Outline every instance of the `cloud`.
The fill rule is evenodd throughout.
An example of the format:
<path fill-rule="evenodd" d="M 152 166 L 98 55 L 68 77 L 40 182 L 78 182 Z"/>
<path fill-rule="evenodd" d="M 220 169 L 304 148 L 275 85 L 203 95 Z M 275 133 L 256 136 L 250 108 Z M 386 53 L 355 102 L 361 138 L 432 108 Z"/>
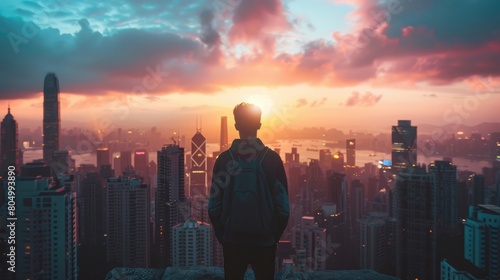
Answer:
<path fill-rule="evenodd" d="M 347 67 L 371 67 L 378 73 L 369 78 L 379 84 L 393 84 L 390 82 L 413 84 L 424 82 L 437 85 L 449 84 L 474 75 L 500 75 L 500 66 L 494 62 L 500 60 L 500 26 L 490 24 L 497 17 L 496 12 L 500 7 L 500 2 L 489 2 L 483 5 L 477 5 L 466 1 L 450 7 L 446 1 L 385 1 L 363 0 L 357 2 L 359 6 L 353 14 L 357 19 L 353 32 L 349 34 L 334 33 L 334 38 L 337 42 L 337 51 L 344 54 Z M 387 3 L 399 3 L 396 7 Z"/>
<path fill-rule="evenodd" d="M 296 104 L 295 106 L 296 108 L 300 108 L 306 106 L 307 106 L 308 103 L 306 99 L 305 98 L 301 98 L 301 99 L 296 100 Z"/>
<path fill-rule="evenodd" d="M 364 95 L 362 95 L 357 91 L 353 91 L 350 96 L 346 102 L 346 106 L 366 106 L 364 107 L 372 106 L 379 102 L 382 96 L 383 95 L 375 95 L 371 92 L 367 91 Z"/>
<path fill-rule="evenodd" d="M 289 23 L 285 14 L 285 9 L 281 0 L 241 0 L 240 4 L 235 7 L 234 14 L 232 20 L 233 25 L 229 31 L 229 38 L 232 43 L 244 43 L 256 46 L 264 51 L 271 52 L 275 49 L 276 39 L 276 33 L 285 32 L 293 26 Z"/>
<path fill-rule="evenodd" d="M 57 72 L 62 92 L 89 95 L 101 95 L 119 92 L 146 95 L 158 95 L 178 92 L 213 93 L 227 88 L 245 86 L 291 86 L 301 84 L 331 87 L 341 87 L 357 85 L 415 87 L 420 84 L 444 85 L 464 81 L 471 77 L 500 77 L 500 26 L 490 23 L 495 22 L 500 2 L 491 1 L 476 5 L 468 1 L 462 1 L 451 6 L 444 1 L 402 1 L 395 7 L 388 6 L 388 1 L 364 0 L 353 1 L 358 6 L 349 18 L 353 20 L 353 30 L 344 34 L 332 30 L 332 40 L 314 40 L 303 44 L 295 51 L 285 51 L 278 46 L 281 37 L 295 32 L 294 28 L 307 26 L 308 21 L 290 13 L 280 0 L 198 1 L 112 1 L 104 3 L 86 3 L 66 1 L 52 9 L 26 0 L 20 8 L 12 8 L 11 14 L 16 17 L 0 16 L 0 37 L 8 39 L 0 41 L 0 60 L 7 66 L 0 69 L 0 98 L 22 98 L 37 95 L 42 91 L 43 78 L 48 71 Z M 44 23 L 30 23 L 41 14 L 55 15 Z M 322 106 L 322 100 L 307 101 L 297 106 Z M 213 6 L 221 2 L 230 3 L 229 12 Z M 36 17 L 28 17 L 29 12 L 35 12 Z M 225 66 L 232 61 L 231 68 Z"/>
<path fill-rule="evenodd" d="M 327 100 L 326 96 L 325 98 L 324 96 L 323 98 L 319 100 L 315 100 L 308 106 L 312 108 L 316 107 L 319 107 L 323 105 Z"/>

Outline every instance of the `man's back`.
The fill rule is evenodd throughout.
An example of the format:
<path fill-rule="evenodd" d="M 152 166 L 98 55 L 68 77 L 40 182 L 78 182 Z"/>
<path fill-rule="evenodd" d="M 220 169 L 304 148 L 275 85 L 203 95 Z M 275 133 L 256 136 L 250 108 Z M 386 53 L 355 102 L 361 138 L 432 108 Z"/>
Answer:
<path fill-rule="evenodd" d="M 282 161 L 278 154 L 265 146 L 258 137 L 249 139 L 238 139 L 234 140 L 230 148 L 219 155 L 214 166 L 212 184 L 209 205 L 209 214 L 212 221 L 217 238 L 221 243 L 226 242 L 237 244 L 259 245 L 268 246 L 272 245 L 278 242 L 287 224 L 289 211 L 288 200 L 287 180 Z M 273 230 L 270 236 L 264 236 L 259 239 L 242 237 L 238 239 L 231 238 L 231 232 L 228 232 L 227 224 L 225 223 L 232 212 L 248 211 L 250 209 L 231 209 L 230 203 L 233 199 L 236 177 L 241 175 L 242 169 L 242 165 L 254 161 L 260 164 L 266 180 L 266 186 L 269 190 L 273 206 L 273 215 L 270 226 Z M 244 223 L 249 221 L 234 221 L 238 223 Z"/>
<path fill-rule="evenodd" d="M 277 244 L 287 224 L 290 210 L 288 200 L 287 182 L 282 160 L 278 154 L 268 149 L 257 137 L 257 132 L 261 127 L 261 110 L 257 106 L 246 103 L 240 103 L 234 109 L 235 127 L 239 133 L 240 139 L 234 140 L 229 150 L 222 152 L 216 160 L 213 171 L 208 211 L 217 239 L 223 246 L 225 279 L 235 280 L 243 278 L 248 265 L 252 265 L 256 279 L 262 280 L 274 279 L 274 266 Z"/>

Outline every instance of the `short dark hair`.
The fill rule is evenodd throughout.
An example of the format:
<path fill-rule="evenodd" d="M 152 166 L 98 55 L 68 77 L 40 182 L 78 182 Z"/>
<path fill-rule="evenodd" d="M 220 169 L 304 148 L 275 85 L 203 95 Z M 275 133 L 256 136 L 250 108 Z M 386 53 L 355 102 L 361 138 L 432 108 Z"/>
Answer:
<path fill-rule="evenodd" d="M 253 104 L 243 102 L 237 105 L 236 105 L 233 111 L 235 122 L 241 129 L 258 129 L 260 125 L 261 117 L 261 109 L 257 106 Z"/>

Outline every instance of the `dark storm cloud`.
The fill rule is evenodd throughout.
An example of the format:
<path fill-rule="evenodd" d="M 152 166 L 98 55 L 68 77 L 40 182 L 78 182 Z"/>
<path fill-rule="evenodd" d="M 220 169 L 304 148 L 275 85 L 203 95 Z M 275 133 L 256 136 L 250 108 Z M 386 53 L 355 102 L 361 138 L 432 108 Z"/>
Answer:
<path fill-rule="evenodd" d="M 79 20 L 80 31 L 74 35 L 62 34 L 56 29 L 41 29 L 35 25 L 31 25 L 18 19 L 0 18 L 1 25 L 7 27 L 0 30 L 0 37 L 14 39 L 0 41 L 0 57 L 9 67 L 2 67 L 0 78 L 0 96 L 12 98 L 23 98 L 37 93 L 42 90 L 44 76 L 48 71 L 56 72 L 60 80 L 61 91 L 66 92 L 93 94 L 100 94 L 107 90 L 120 91 L 129 91 L 137 85 L 142 85 L 146 75 L 163 75 L 162 69 L 170 64 L 174 64 L 203 55 L 203 46 L 195 39 L 184 38 L 174 34 L 165 34 L 151 33 L 143 30 L 129 29 L 119 30 L 111 36 L 105 36 L 91 29 L 88 19 Z M 33 33 L 27 33 L 31 38 L 22 32 L 24 26 L 31 26 Z M 155 92 L 163 88 L 159 86 L 151 91 Z M 182 67 L 175 67 L 176 70 L 183 71 Z M 148 83 L 154 84 L 154 80 Z"/>
<path fill-rule="evenodd" d="M 200 38 L 202 42 L 210 46 L 218 45 L 220 41 L 220 37 L 217 31 L 214 29 L 213 24 L 214 16 L 212 11 L 208 10 L 205 10 L 201 12 L 200 16 L 200 20 L 202 31 Z"/>

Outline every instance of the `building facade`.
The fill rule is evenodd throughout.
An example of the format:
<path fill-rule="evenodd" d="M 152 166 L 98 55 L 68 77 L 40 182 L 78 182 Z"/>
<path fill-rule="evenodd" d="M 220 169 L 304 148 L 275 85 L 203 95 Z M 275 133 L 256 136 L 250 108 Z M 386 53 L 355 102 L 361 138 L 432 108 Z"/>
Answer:
<path fill-rule="evenodd" d="M 397 246 L 397 276 L 403 279 L 436 279 L 436 216 L 434 202 L 433 198 L 435 185 L 435 177 L 431 174 L 427 173 L 425 167 L 415 166 L 412 171 L 406 170 L 400 171 L 397 177 L 393 200 L 393 209 L 392 211 L 397 222 L 396 232 Z"/>
<path fill-rule="evenodd" d="M 155 235 L 157 252 L 156 260 L 159 262 L 154 265 L 160 267 L 172 266 L 172 261 L 171 250 L 173 246 L 171 235 L 172 228 L 179 223 L 183 222 L 189 217 L 186 211 L 186 201 L 184 185 L 184 149 L 175 144 L 171 144 L 163 147 L 157 154 L 158 173 L 157 174 L 157 193 L 155 201 L 156 206 L 155 213 Z"/>
<path fill-rule="evenodd" d="M 173 247 L 172 252 L 173 267 L 211 266 L 213 265 L 212 256 L 212 243 L 211 226 L 206 223 L 197 222 L 196 220 L 188 219 L 184 223 L 174 226 L 172 230 Z"/>
<path fill-rule="evenodd" d="M 78 275 L 77 260 L 77 222 L 76 195 L 71 189 L 72 181 L 67 177 L 58 179 L 65 185 L 58 185 L 52 178 L 16 177 L 16 214 L 17 218 L 16 231 L 17 264 L 16 265 L 17 279 L 77 279 Z"/>
<path fill-rule="evenodd" d="M 302 219 L 302 223 L 294 228 L 293 232 L 292 245 L 295 250 L 295 263 L 298 268 L 304 270 L 325 270 L 327 257 L 327 246 L 326 229 L 322 228 L 319 228 L 315 221 L 314 217 L 308 216 L 304 216 Z"/>
<path fill-rule="evenodd" d="M 469 217 L 466 221 L 465 226 L 465 231 L 464 246 L 465 244 L 464 255 L 465 259 L 472 263 L 477 267 L 487 273 L 489 279 L 499 279 L 500 277 L 499 263 L 500 251 L 500 207 L 493 205 L 487 205 L 481 204 L 477 206 L 469 206 Z"/>
<path fill-rule="evenodd" d="M 108 263 L 115 267 L 141 267 L 145 268 L 150 266 L 149 221 L 150 216 L 149 193 L 149 189 L 147 185 L 141 183 L 140 178 L 119 177 L 115 178 L 109 178 L 104 192 L 106 209 L 105 214 L 106 258 Z"/>

